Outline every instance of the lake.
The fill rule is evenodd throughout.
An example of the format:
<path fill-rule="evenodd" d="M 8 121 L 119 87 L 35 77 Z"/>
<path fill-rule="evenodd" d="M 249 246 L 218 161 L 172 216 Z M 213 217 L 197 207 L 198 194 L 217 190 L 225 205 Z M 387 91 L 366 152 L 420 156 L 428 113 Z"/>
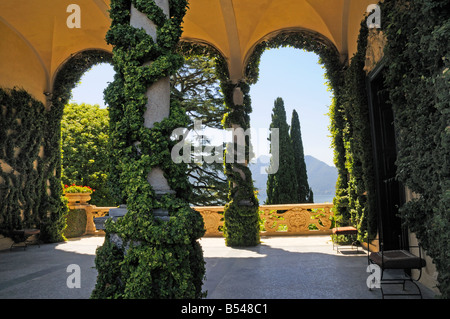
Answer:
<path fill-rule="evenodd" d="M 314 194 L 314 203 L 333 203 L 333 199 L 335 195 L 318 195 Z"/>

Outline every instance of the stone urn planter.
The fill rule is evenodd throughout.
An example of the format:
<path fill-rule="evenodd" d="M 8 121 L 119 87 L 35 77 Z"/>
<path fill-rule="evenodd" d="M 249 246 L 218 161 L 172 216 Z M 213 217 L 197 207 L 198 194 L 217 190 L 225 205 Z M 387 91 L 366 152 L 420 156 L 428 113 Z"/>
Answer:
<path fill-rule="evenodd" d="M 65 193 L 66 198 L 67 197 L 69 204 L 68 202 L 69 205 L 80 204 L 89 204 L 87 203 L 91 198 L 91 193 Z"/>

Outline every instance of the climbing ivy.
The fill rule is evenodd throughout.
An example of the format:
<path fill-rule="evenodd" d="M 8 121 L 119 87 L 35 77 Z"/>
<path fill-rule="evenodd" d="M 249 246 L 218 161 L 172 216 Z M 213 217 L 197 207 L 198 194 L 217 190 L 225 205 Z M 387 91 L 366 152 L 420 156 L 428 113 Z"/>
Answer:
<path fill-rule="evenodd" d="M 436 0 L 410 1 L 401 0 L 397 1 L 385 1 L 380 6 L 383 13 L 383 29 L 387 38 L 387 44 L 385 50 L 385 85 L 388 90 L 394 114 L 398 148 L 397 173 L 399 180 L 413 192 L 417 194 L 417 198 L 405 204 L 400 210 L 402 218 L 409 229 L 415 233 L 421 245 L 432 258 L 438 272 L 438 287 L 444 298 L 450 298 L 450 231 L 450 73 L 450 9 L 446 0 Z"/>
<path fill-rule="evenodd" d="M 224 233 L 227 246 L 254 246 L 260 243 L 259 214 L 259 203 L 255 194 L 251 172 L 247 165 L 238 162 L 239 156 L 237 143 L 233 143 L 228 146 L 224 156 L 225 161 L 224 166 L 224 171 L 227 177 L 229 185 L 228 201 L 224 208 Z M 222 80 L 221 85 L 225 100 L 225 104 L 227 112 L 223 118 L 222 123 L 225 128 L 232 128 L 233 123 L 239 125 L 245 132 L 249 127 L 250 121 L 249 114 L 251 113 L 250 86 L 246 83 L 241 81 L 235 84 L 230 81 Z M 233 93 L 238 87 L 243 94 L 243 105 L 236 105 L 233 100 Z M 245 159 L 247 163 L 250 161 L 250 139 L 246 135 L 245 148 Z M 227 159 L 227 155 L 232 149 L 234 156 L 231 162 Z"/>
<path fill-rule="evenodd" d="M 449 175 L 450 141 L 449 118 L 450 84 L 450 62 L 449 45 L 450 18 L 448 0 L 405 1 L 386 0 L 380 4 L 383 15 L 383 31 L 387 37 L 384 62 L 386 66 L 386 85 L 393 108 L 398 142 L 397 178 L 413 192 L 418 194 L 418 198 L 406 203 L 400 210 L 404 222 L 417 236 L 422 246 L 433 259 L 438 271 L 439 288 L 444 298 L 450 295 L 449 251 L 450 189 Z M 347 64 L 339 62 L 334 50 L 311 34 L 283 33 L 256 46 L 254 55 L 249 59 L 246 73 L 250 84 L 257 80 L 257 68 L 260 54 L 267 48 L 289 45 L 315 52 L 321 57 L 334 97 L 330 108 L 331 130 L 335 155 L 335 163 L 339 173 L 334 202 L 334 210 L 338 224 L 352 224 L 360 228 L 359 238 L 363 239 L 369 233 L 376 234 L 376 212 L 374 172 L 371 141 L 364 67 L 368 31 L 363 20 L 359 36 L 357 52 Z"/>
<path fill-rule="evenodd" d="M 185 174 L 186 168 L 185 163 L 175 164 L 171 158 L 171 149 L 177 142 L 170 139 L 171 133 L 175 128 L 188 126 L 189 119 L 177 100 L 171 100 L 170 116 L 157 123 L 150 129 L 144 127 L 144 114 L 147 102 L 146 92 L 148 87 L 157 81 L 174 73 L 184 62 L 183 57 L 175 52 L 181 32 L 181 23 L 186 10 L 187 0 L 170 0 L 170 19 L 153 1 L 123 0 L 112 0 L 110 14 L 112 22 L 106 37 L 108 43 L 113 45 L 113 62 L 116 73 L 115 79 L 105 91 L 105 99 L 110 109 L 110 131 L 112 167 L 111 176 L 116 194 L 127 206 L 127 214 L 115 222 L 109 220 L 106 224 L 106 236 L 104 245 L 98 249 L 95 262 L 99 275 L 91 298 L 198 298 L 204 295 L 201 290 L 205 269 L 201 247 L 197 241 L 204 233 L 203 219 L 200 214 L 189 207 L 190 185 Z M 144 30 L 129 26 L 131 4 L 139 11 L 145 14 L 157 26 L 157 38 L 155 42 Z M 147 180 L 148 172 L 157 167 L 163 171 L 174 194 L 157 195 Z M 166 210 L 171 219 L 165 222 L 154 217 L 155 210 Z M 151 64 L 143 64 L 151 60 Z"/>
<path fill-rule="evenodd" d="M 336 210 L 336 220 L 338 225 L 352 225 L 357 227 L 359 231 L 358 239 L 365 242 L 369 232 L 372 239 L 376 233 L 376 210 L 374 174 L 369 112 L 366 84 L 366 74 L 364 70 L 366 55 L 368 29 L 365 21 L 362 21 L 357 43 L 357 50 L 348 66 L 343 73 L 343 81 L 339 96 L 334 97 L 341 102 L 333 104 L 330 110 L 332 121 L 331 129 L 335 151 L 335 164 L 339 171 L 339 175 L 336 187 L 336 195 L 334 199 Z"/>
<path fill-rule="evenodd" d="M 45 175 L 45 159 L 42 155 L 42 150 L 44 146 L 44 141 L 46 122 L 46 111 L 43 103 L 36 100 L 25 91 L 14 88 L 9 90 L 0 89 L 0 210 L 0 223 L 3 234 L 7 236 L 13 229 L 33 228 L 40 227 L 40 223 L 46 216 L 45 203 L 48 199 Z"/>
<path fill-rule="evenodd" d="M 0 169 L 1 180 L 0 185 L 1 198 L 0 205 L 0 220 L 6 233 L 14 229 L 36 227 L 41 230 L 40 239 L 46 242 L 57 242 L 65 239 L 63 232 L 66 225 L 67 201 L 63 195 L 61 180 L 61 120 L 64 107 L 70 98 L 72 90 L 78 82 L 84 72 L 94 64 L 108 61 L 109 53 L 94 50 L 78 53 L 65 62 L 58 72 L 54 82 L 53 92 L 48 95 L 48 103 L 47 108 L 25 91 L 14 88 L 9 90 L 0 90 L 1 119 L 0 134 L 0 158 L 3 164 Z"/>
<path fill-rule="evenodd" d="M 450 189 L 449 177 L 450 139 L 450 107 L 450 62 L 449 43 L 450 19 L 448 1 L 390 1 L 379 3 L 383 16 L 382 30 L 387 38 L 383 61 L 385 76 L 385 85 L 394 114 L 397 143 L 397 179 L 419 197 L 408 202 L 400 208 L 402 220 L 409 230 L 415 233 L 421 245 L 433 259 L 438 273 L 438 287 L 445 299 L 450 295 L 449 251 Z M 349 65 L 342 73 L 342 82 L 334 95 L 333 105 L 330 109 L 331 129 L 335 151 L 335 161 L 339 174 L 334 205 L 339 224 L 350 223 L 360 228 L 359 238 L 364 239 L 368 232 L 373 238 L 377 231 L 374 173 L 369 125 L 366 89 L 366 76 L 364 69 L 368 30 L 363 20 L 358 40 L 358 48 Z"/>

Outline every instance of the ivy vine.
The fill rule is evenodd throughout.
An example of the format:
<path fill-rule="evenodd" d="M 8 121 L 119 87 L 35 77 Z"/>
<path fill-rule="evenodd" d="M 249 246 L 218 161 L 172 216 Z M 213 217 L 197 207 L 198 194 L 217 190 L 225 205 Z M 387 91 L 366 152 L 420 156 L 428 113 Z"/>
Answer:
<path fill-rule="evenodd" d="M 7 236 L 15 229 L 32 228 L 40 227 L 41 219 L 46 216 L 45 203 L 47 197 L 45 175 L 45 160 L 40 153 L 44 145 L 44 141 L 46 122 L 46 111 L 43 103 L 36 100 L 25 91 L 14 88 L 8 90 L 0 88 L 0 202 L 0 218 L 1 232 Z"/>
<path fill-rule="evenodd" d="M 4 164 L 0 170 L 1 181 L 0 186 L 1 197 L 0 210 L 0 219 L 4 233 L 9 234 L 13 229 L 32 228 L 37 228 L 41 229 L 40 239 L 46 242 L 57 242 L 65 239 L 63 232 L 66 225 L 66 216 L 68 212 L 67 201 L 63 194 L 61 179 L 61 120 L 64 107 L 70 98 L 72 90 L 85 71 L 93 65 L 102 62 L 108 62 L 109 54 L 103 51 L 91 50 L 81 52 L 73 56 L 66 61 L 58 72 L 54 82 L 53 92 L 48 96 L 48 108 L 34 98 L 25 91 L 20 89 L 0 90 L 1 119 L 0 126 L 0 158 Z M 12 169 L 6 170 L 7 165 Z"/>
<path fill-rule="evenodd" d="M 172 74 L 183 64 L 183 58 L 175 51 L 182 31 L 180 26 L 187 8 L 187 0 L 170 0 L 170 17 L 166 18 L 162 10 L 153 1 L 115 0 L 111 2 L 111 27 L 106 36 L 107 42 L 113 45 L 113 62 L 116 73 L 115 79 L 105 91 L 105 97 L 110 109 L 111 171 L 112 184 L 116 185 L 115 192 L 127 206 L 127 214 L 115 222 L 107 221 L 105 244 L 98 249 L 95 263 L 99 274 L 92 298 L 201 298 L 204 294 L 201 289 L 205 271 L 201 247 L 197 241 L 205 232 L 202 216 L 190 207 L 188 202 L 190 185 L 185 174 L 186 167 L 184 163 L 176 164 L 172 161 L 170 151 L 177 142 L 170 139 L 171 133 L 176 127 L 187 127 L 189 119 L 179 104 L 174 99 L 170 105 L 170 116 L 157 123 L 150 129 L 144 127 L 144 114 L 147 102 L 146 92 L 148 87 L 159 80 Z M 156 42 L 142 30 L 129 25 L 131 4 L 157 25 L 157 38 Z M 157 195 L 147 180 L 147 176 L 153 168 L 161 168 L 174 194 Z M 156 219 L 153 213 L 159 209 L 167 211 L 170 217 L 169 222 Z M 123 245 L 113 242 L 114 236 L 119 236 Z"/>
<path fill-rule="evenodd" d="M 248 93 L 250 84 L 256 83 L 258 79 L 260 58 L 264 51 L 273 48 L 288 46 L 316 53 L 320 58 L 320 63 L 324 65 L 329 85 L 333 92 L 334 96 L 329 115 L 331 120 L 330 130 L 332 134 L 335 153 L 335 163 L 339 173 L 333 210 L 336 217 L 337 225 L 354 224 L 360 231 L 359 237 L 362 241 L 369 231 L 376 232 L 376 221 L 373 176 L 372 149 L 370 142 L 370 129 L 365 82 L 364 64 L 366 44 L 367 28 L 362 27 L 358 43 L 358 50 L 350 65 L 340 61 L 338 52 L 332 44 L 320 35 L 306 30 L 290 30 L 278 32 L 257 44 L 247 62 L 244 80 L 238 83 L 232 83 L 229 78 L 227 65 L 223 57 L 212 49 L 202 48 L 204 53 L 212 54 L 217 57 L 217 70 L 228 111 L 223 120 L 224 127 L 229 127 L 233 124 L 237 124 L 245 129 L 249 124 L 248 116 L 251 111 L 251 103 Z M 253 185 L 245 181 L 251 180 L 250 172 L 246 172 L 246 166 L 225 164 L 225 171 L 230 182 L 229 202 L 226 207 L 224 219 L 226 240 L 232 245 L 255 245 L 259 240 L 256 234 L 257 219 L 253 213 L 253 205 L 257 205 L 257 199 L 252 195 Z M 244 94 L 244 104 L 238 106 L 233 104 L 233 90 L 238 86 Z M 182 45 L 185 50 L 192 52 L 195 45 Z M 237 205 L 242 201 L 249 206 Z M 251 240 L 243 239 L 244 236 L 251 237 Z M 240 175 L 239 170 L 244 174 L 245 178 Z M 240 185 L 233 189 L 233 184 Z"/>
<path fill-rule="evenodd" d="M 226 245 L 231 246 L 254 246 L 260 243 L 259 210 L 259 203 L 255 194 L 251 172 L 247 165 L 238 162 L 238 147 L 237 143 L 230 143 L 224 155 L 224 172 L 227 177 L 229 185 L 228 201 L 224 208 L 224 233 L 226 240 Z M 222 125 L 226 128 L 232 128 L 232 124 L 236 124 L 245 131 L 249 128 L 250 121 L 249 114 L 251 112 L 250 87 L 248 83 L 242 82 L 235 84 L 230 81 L 222 80 L 221 83 L 222 91 L 224 95 L 227 112 L 222 121 Z M 234 90 L 239 88 L 243 95 L 243 105 L 236 105 L 233 100 L 233 94 Z M 245 161 L 250 162 L 250 139 L 246 135 L 245 148 Z M 231 162 L 227 153 L 233 151 L 233 158 Z"/>
<path fill-rule="evenodd" d="M 413 192 L 419 197 L 407 203 L 400 209 L 401 215 L 407 227 L 416 234 L 420 244 L 432 258 L 438 272 L 438 286 L 443 298 L 450 298 L 450 254 L 450 170 L 450 39 L 448 35 L 450 31 L 450 12 L 447 0 L 399 1 L 384 1 L 381 5 L 381 11 L 385 13 L 382 26 L 387 38 L 387 44 L 385 50 L 385 63 L 386 67 L 385 84 L 389 91 L 389 97 L 393 108 L 398 147 L 397 174 L 399 180 Z"/>
<path fill-rule="evenodd" d="M 362 242 L 367 240 L 368 234 L 373 239 L 377 231 L 377 218 L 373 158 L 368 101 L 366 87 L 366 74 L 364 70 L 366 56 L 368 29 L 363 19 L 357 42 L 357 50 L 350 63 L 343 73 L 343 81 L 339 96 L 335 97 L 335 101 L 330 110 L 332 121 L 331 129 L 335 151 L 335 163 L 339 173 L 334 201 L 336 209 L 336 220 L 339 225 L 352 225 L 357 227 L 359 231 L 358 239 Z M 349 238 L 343 238 L 344 241 Z"/>

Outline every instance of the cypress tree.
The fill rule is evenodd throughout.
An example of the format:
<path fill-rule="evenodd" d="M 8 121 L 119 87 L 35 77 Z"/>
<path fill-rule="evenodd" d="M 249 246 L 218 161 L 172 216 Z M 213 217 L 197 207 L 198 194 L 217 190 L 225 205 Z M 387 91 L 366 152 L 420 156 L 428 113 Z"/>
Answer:
<path fill-rule="evenodd" d="M 306 165 L 304 156 L 304 152 L 299 119 L 298 114 L 295 109 L 293 110 L 291 122 L 290 135 L 293 150 L 294 158 L 294 165 L 298 187 L 297 198 L 297 203 L 304 203 L 313 202 L 313 194 L 312 190 L 309 186 Z"/>
<path fill-rule="evenodd" d="M 286 120 L 286 114 L 283 99 L 279 97 L 275 100 L 272 115 L 272 121 L 270 128 L 279 128 L 279 159 L 278 171 L 273 174 L 269 174 L 267 182 L 267 197 L 266 204 L 282 204 L 297 203 L 298 189 L 297 180 L 295 176 L 294 155 L 291 140 L 289 134 L 289 127 Z M 271 142 L 271 150 L 273 147 L 273 143 L 278 141 L 272 141 L 272 135 L 268 138 Z M 273 165 L 273 158 L 274 154 L 272 154 L 271 165 Z"/>

